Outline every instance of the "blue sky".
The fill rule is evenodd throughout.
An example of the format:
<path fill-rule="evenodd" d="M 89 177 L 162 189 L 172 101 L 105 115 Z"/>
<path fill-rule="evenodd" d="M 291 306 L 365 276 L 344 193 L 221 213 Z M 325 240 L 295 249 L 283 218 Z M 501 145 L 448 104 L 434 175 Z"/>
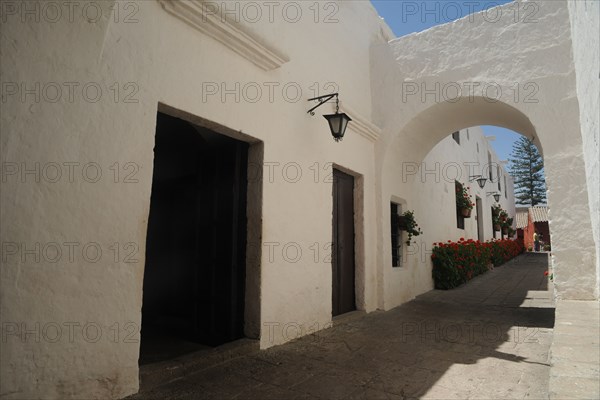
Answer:
<path fill-rule="evenodd" d="M 480 0 L 461 0 L 457 1 L 449 0 L 371 0 L 372 3 L 379 13 L 397 36 L 403 36 L 410 33 L 422 31 L 434 26 L 452 21 L 463 17 L 471 13 L 480 11 L 503 4 L 509 3 L 511 0 L 482 1 Z"/>
<path fill-rule="evenodd" d="M 519 139 L 520 135 L 511 130 L 495 126 L 482 126 L 483 131 L 486 136 L 495 136 L 496 140 L 491 143 L 498 156 L 500 160 L 507 160 L 512 150 L 512 145 L 515 141 Z"/>
<path fill-rule="evenodd" d="M 484 1 L 472 0 L 457 1 L 449 0 L 421 0 L 417 1 L 409 0 L 371 0 L 372 4 L 397 36 L 402 36 L 412 33 L 422 31 L 434 26 L 450 22 L 456 19 L 461 18 L 469 14 L 510 2 L 511 0 Z M 513 142 L 518 139 L 519 135 L 511 130 L 493 126 L 483 126 L 484 133 L 488 136 L 496 136 L 496 141 L 492 142 L 493 147 L 501 160 L 507 160 L 511 151 Z"/>

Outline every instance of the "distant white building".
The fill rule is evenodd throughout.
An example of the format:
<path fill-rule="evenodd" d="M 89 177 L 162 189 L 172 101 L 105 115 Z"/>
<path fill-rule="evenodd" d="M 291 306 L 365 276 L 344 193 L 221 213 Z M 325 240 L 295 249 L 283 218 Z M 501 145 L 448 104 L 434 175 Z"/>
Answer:
<path fill-rule="evenodd" d="M 480 127 L 471 127 L 452 133 L 434 146 L 421 163 L 410 162 L 402 163 L 402 174 L 397 177 L 397 182 L 412 186 L 412 190 L 402 190 L 403 196 L 391 196 L 391 205 L 401 213 L 408 210 L 414 211 L 416 220 L 423 229 L 423 234 L 413 238 L 411 246 L 401 241 L 401 263 L 394 262 L 392 249 L 394 242 L 390 243 L 390 251 L 385 250 L 384 264 L 396 266 L 400 268 L 385 268 L 385 282 L 382 309 L 389 309 L 433 288 L 429 256 L 432 248 L 432 243 L 450 240 L 457 241 L 461 238 L 484 241 L 502 238 L 501 232 L 493 230 L 491 206 L 499 204 L 511 217 L 515 217 L 515 208 L 513 178 L 506 171 L 502 162 L 497 156 L 488 138 L 485 137 Z M 467 187 L 475 205 L 469 218 L 463 218 L 457 211 L 455 192 L 457 184 Z M 486 179 L 483 187 L 479 186 L 477 179 L 482 177 Z M 494 194 L 499 194 L 499 202 L 495 201 Z"/>

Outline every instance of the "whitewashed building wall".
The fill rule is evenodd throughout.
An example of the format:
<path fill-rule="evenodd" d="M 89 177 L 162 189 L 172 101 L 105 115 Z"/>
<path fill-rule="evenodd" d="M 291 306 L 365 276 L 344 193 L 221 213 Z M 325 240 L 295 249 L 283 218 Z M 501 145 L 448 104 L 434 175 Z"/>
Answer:
<path fill-rule="evenodd" d="M 589 12 L 560 1 L 541 2 L 536 24 L 515 21 L 513 12 L 492 23 L 479 14 L 422 33 L 395 39 L 368 1 L 318 1 L 316 11 L 313 2 L 284 2 L 271 14 L 264 8 L 260 18 L 241 7 L 225 18 L 202 1 L 79 1 L 72 15 L 65 7 L 57 17 L 45 2 L 2 2 L 1 42 L 2 100 L 0 154 L 2 165 L 1 235 L 3 244 L 1 279 L 2 357 L 0 361 L 1 394 L 7 398 L 120 398 L 138 391 L 139 328 L 141 320 L 145 245 L 152 179 L 153 153 L 157 111 L 163 111 L 249 143 L 253 162 L 276 167 L 273 179 L 263 180 L 260 196 L 262 212 L 256 234 L 263 243 L 297 243 L 304 251 L 302 259 L 290 263 L 278 252 L 273 259 L 262 247 L 256 266 L 260 302 L 252 305 L 262 349 L 293 339 L 280 331 L 288 322 L 302 327 L 299 334 L 307 334 L 309 327 L 325 328 L 331 321 L 331 264 L 322 252 L 316 262 L 309 246 L 330 244 L 332 235 L 331 171 L 334 166 L 354 175 L 357 183 L 356 238 L 356 303 L 359 310 L 389 309 L 433 287 L 426 255 L 408 258 L 408 265 L 395 270 L 390 266 L 389 202 L 400 198 L 420 216 L 426 243 L 463 236 L 455 228 L 454 213 L 446 214 L 429 196 L 440 189 L 402 184 L 402 163 L 421 163 L 440 140 L 454 131 L 480 125 L 501 125 L 535 139 L 546 159 L 557 294 L 565 298 L 597 299 L 596 250 L 592 223 L 598 172 L 589 143 L 594 141 L 593 125 L 582 122 L 595 108 L 585 83 L 598 78 L 581 49 L 597 44 L 597 38 L 572 28 L 579 43 L 573 60 L 570 17 L 587 25 Z M 481 92 L 453 103 L 402 95 L 403 83 L 468 82 L 498 82 L 504 93 L 495 103 L 486 101 Z M 333 90 L 340 91 L 341 109 L 353 118 L 343 142 L 335 144 L 321 115 L 307 116 L 308 98 Z M 510 88 L 524 80 L 539 85 L 538 104 L 516 102 Z M 135 263 L 114 254 L 114 243 L 137 245 Z M 299 181 L 281 173 L 288 163 L 296 163 L 303 175 Z M 133 340 L 113 340 L 125 325 L 134 326 Z M 80 252 L 86 245 L 104 250 L 100 259 Z M 453 203 L 452 185 L 438 199 Z M 69 257 L 70 242 L 78 244 L 73 258 Z M 55 244 L 64 252 L 58 260 L 53 252 Z M 57 326 L 63 330 L 59 339 L 52 335 Z M 318 111 L 333 112 L 329 104 Z"/>

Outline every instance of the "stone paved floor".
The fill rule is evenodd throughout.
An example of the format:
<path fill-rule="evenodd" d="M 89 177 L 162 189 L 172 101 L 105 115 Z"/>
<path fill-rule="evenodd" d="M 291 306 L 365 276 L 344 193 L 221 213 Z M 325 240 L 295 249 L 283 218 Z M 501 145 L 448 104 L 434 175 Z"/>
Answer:
<path fill-rule="evenodd" d="M 600 399 L 600 304 L 596 301 L 577 301 L 559 300 L 556 309 L 556 318 L 551 351 L 551 365 L 549 388 L 549 399 L 564 399 L 568 398 L 589 399 Z"/>
<path fill-rule="evenodd" d="M 234 359 L 136 395 L 132 399 L 404 399 L 410 398 L 465 399 L 548 399 L 549 354 L 554 322 L 554 309 L 544 272 L 547 268 L 547 256 L 543 254 L 526 254 L 452 291 L 431 291 L 404 305 L 387 312 L 375 312 L 337 325 L 332 328 L 287 344 Z"/>

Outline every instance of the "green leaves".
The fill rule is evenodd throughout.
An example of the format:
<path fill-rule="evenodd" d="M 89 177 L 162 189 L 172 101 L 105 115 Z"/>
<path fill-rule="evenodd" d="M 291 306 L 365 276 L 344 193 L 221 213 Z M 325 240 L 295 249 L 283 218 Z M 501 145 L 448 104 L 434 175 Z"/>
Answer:
<path fill-rule="evenodd" d="M 401 215 L 397 217 L 397 222 L 398 228 L 407 232 L 408 234 L 407 245 L 411 246 L 410 245 L 413 236 L 419 236 L 422 232 L 422 231 L 415 219 L 413 211 L 406 211 Z"/>

